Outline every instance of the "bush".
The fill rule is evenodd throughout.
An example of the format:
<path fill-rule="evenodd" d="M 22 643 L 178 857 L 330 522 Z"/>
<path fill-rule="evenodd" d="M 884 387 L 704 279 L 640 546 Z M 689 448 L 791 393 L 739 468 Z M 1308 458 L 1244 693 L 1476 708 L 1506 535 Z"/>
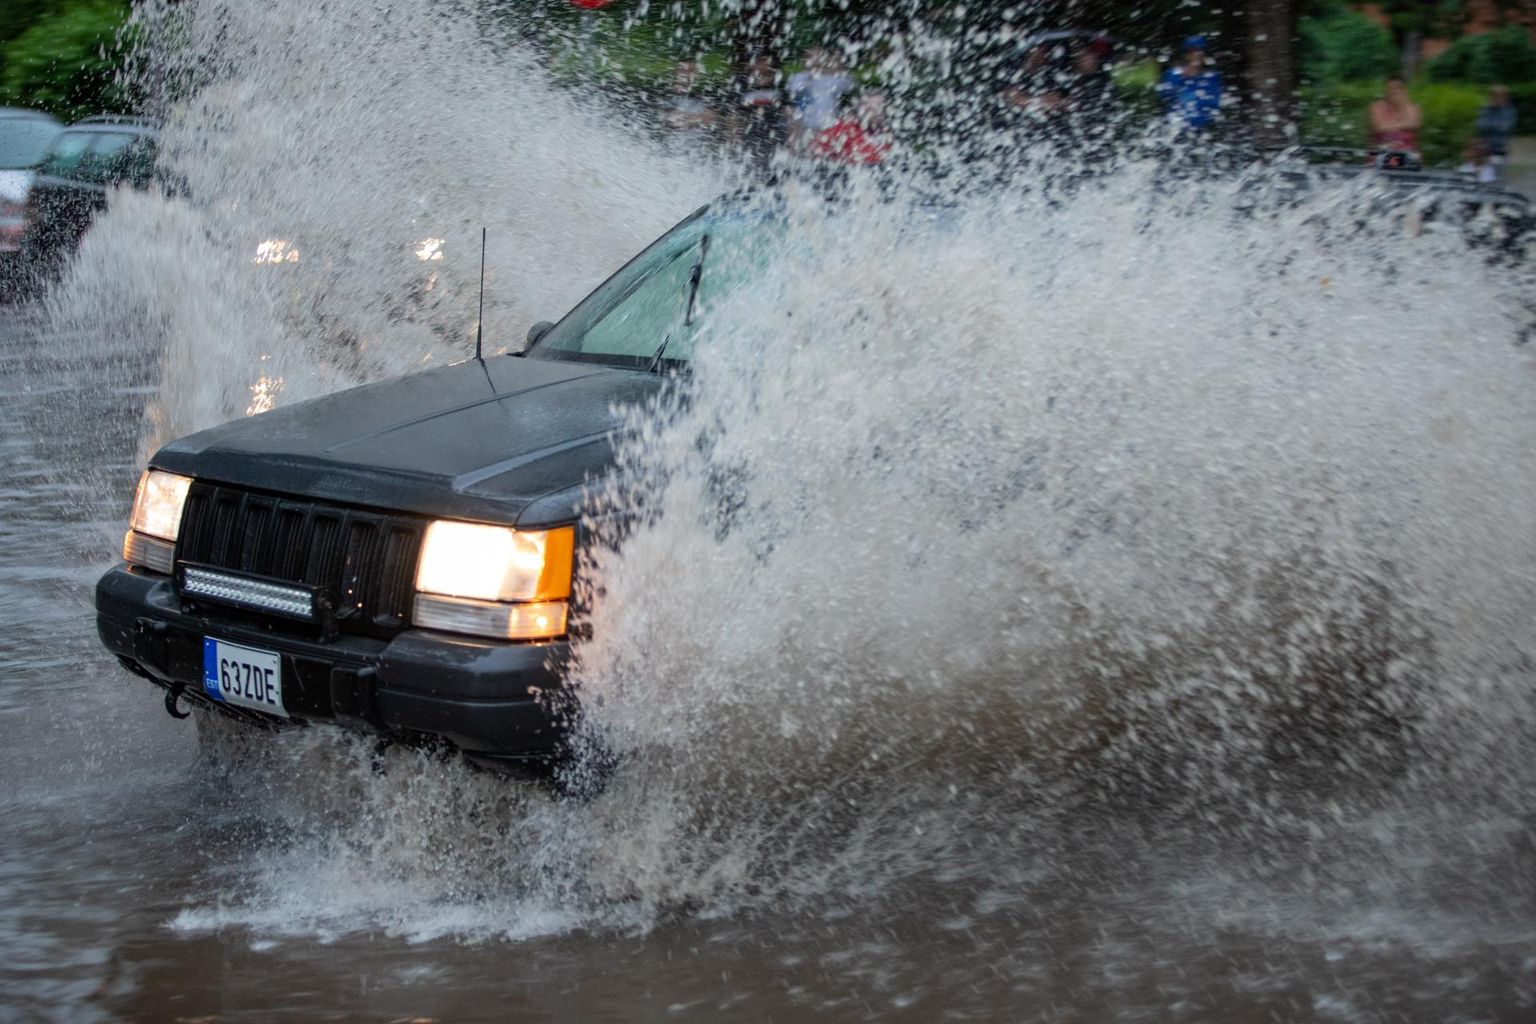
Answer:
<path fill-rule="evenodd" d="M 1512 102 L 1519 112 L 1522 124 L 1520 131 L 1526 134 L 1536 133 L 1536 82 L 1517 84 L 1510 86 Z"/>
<path fill-rule="evenodd" d="M 1511 26 L 1497 31 L 1462 38 L 1426 66 L 1426 75 L 1432 82 L 1469 82 L 1483 84 L 1536 82 L 1536 49 L 1526 28 Z"/>
<path fill-rule="evenodd" d="M 1363 149 L 1368 145 L 1368 105 L 1382 93 L 1380 83 L 1352 83 L 1327 86 L 1307 86 L 1301 90 L 1300 132 L 1303 143 L 1312 146 Z"/>
<path fill-rule="evenodd" d="M 1338 9 L 1326 16 L 1301 19 L 1299 59 L 1303 81 L 1320 84 L 1378 79 L 1393 73 L 1399 65 L 1399 58 L 1389 32 L 1359 12 L 1347 9 Z"/>
<path fill-rule="evenodd" d="M 128 0 L 71 0 L 8 43 L 3 50 L 4 65 L 0 75 L 0 99 L 10 103 L 46 109 L 67 120 L 117 107 L 119 99 L 115 78 L 123 56 L 118 36 L 129 15 Z"/>
<path fill-rule="evenodd" d="M 1469 84 L 1422 84 L 1411 89 L 1412 98 L 1420 105 L 1423 115 L 1423 126 L 1420 132 L 1420 146 L 1426 163 L 1441 164 L 1460 164 L 1465 144 L 1474 136 L 1476 115 L 1486 99 L 1486 90 Z"/>

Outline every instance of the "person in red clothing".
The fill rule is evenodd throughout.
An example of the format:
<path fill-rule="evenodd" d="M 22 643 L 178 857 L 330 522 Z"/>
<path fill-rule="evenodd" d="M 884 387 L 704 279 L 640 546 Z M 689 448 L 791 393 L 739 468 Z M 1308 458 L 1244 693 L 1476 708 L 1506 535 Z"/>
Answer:
<path fill-rule="evenodd" d="M 849 166 L 873 166 L 882 163 L 892 148 L 887 122 L 887 102 L 883 93 L 871 91 L 862 95 L 852 109 L 813 137 L 806 150 L 813 157 Z"/>

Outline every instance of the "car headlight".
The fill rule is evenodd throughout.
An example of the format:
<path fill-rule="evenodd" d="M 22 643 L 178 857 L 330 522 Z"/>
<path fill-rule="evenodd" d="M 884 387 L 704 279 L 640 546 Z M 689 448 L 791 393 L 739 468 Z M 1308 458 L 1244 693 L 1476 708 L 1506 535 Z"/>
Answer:
<path fill-rule="evenodd" d="M 421 627 L 515 640 L 551 639 L 565 634 L 574 560 L 574 527 L 540 531 L 524 531 L 493 525 L 441 520 L 431 523 L 423 541 L 417 575 L 413 622 Z"/>
<path fill-rule="evenodd" d="M 268 239 L 258 244 L 253 263 L 260 265 L 270 265 L 299 262 L 300 258 L 299 250 L 293 247 L 287 239 Z"/>
<path fill-rule="evenodd" d="M 123 558 L 129 563 L 168 574 L 174 570 L 174 552 L 184 505 L 192 480 L 188 477 L 150 468 L 141 476 L 136 493 L 128 531 L 124 539 Z"/>

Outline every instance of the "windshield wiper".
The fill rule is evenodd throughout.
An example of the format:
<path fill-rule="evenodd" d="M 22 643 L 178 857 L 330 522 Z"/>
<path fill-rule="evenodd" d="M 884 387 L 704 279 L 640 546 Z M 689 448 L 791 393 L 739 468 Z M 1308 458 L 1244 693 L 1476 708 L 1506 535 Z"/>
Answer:
<path fill-rule="evenodd" d="M 697 310 L 697 299 L 702 278 L 703 268 L 711 237 L 707 233 L 700 238 L 700 257 L 690 270 L 689 287 L 683 327 L 691 326 L 695 321 Z M 669 333 L 658 348 L 648 366 L 646 371 L 652 373 L 659 372 L 660 363 L 673 335 Z"/>

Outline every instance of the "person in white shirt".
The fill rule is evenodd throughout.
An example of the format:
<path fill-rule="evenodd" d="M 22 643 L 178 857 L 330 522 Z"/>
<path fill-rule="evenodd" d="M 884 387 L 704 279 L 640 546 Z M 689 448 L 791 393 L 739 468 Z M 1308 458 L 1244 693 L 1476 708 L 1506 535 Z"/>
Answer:
<path fill-rule="evenodd" d="M 1491 159 L 1488 144 L 1480 139 L 1474 139 L 1468 142 L 1464 150 L 1464 162 L 1458 169 L 1460 174 L 1471 178 L 1481 184 L 1492 184 L 1498 181 L 1498 169 Z"/>
<path fill-rule="evenodd" d="M 855 86 L 841 55 L 815 46 L 805 54 L 805 69 L 789 77 L 785 92 L 792 109 L 791 144 L 802 144 L 834 123 L 837 119 L 844 96 Z"/>
<path fill-rule="evenodd" d="M 661 100 L 659 114 L 661 124 L 672 136 L 698 138 L 706 136 L 716 128 L 718 118 L 710 103 L 696 92 L 700 68 L 695 60 L 679 61 L 674 70 L 671 92 Z"/>

